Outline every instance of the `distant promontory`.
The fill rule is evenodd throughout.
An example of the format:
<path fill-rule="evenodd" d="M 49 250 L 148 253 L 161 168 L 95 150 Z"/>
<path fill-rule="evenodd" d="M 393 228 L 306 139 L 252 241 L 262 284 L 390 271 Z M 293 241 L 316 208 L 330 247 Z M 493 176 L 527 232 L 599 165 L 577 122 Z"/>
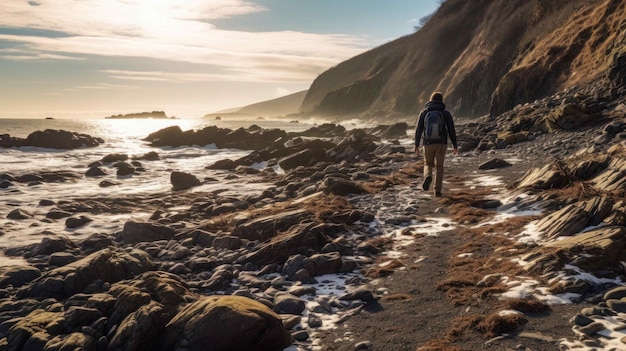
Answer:
<path fill-rule="evenodd" d="M 141 112 L 137 113 L 123 114 L 114 115 L 104 118 L 107 119 L 135 119 L 144 118 L 157 119 L 177 119 L 173 116 L 169 118 L 164 111 L 153 111 L 151 112 Z"/>

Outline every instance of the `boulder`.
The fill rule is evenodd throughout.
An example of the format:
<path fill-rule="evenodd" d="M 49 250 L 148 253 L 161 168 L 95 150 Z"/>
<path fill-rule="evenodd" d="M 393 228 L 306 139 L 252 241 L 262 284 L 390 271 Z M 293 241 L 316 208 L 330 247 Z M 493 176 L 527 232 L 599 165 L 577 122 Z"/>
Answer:
<path fill-rule="evenodd" d="M 31 214 L 24 210 L 19 208 L 13 210 L 8 213 L 6 217 L 7 219 L 16 220 L 22 220 L 29 219 L 33 217 L 32 214 Z"/>
<path fill-rule="evenodd" d="M 191 188 L 202 184 L 200 180 L 195 176 L 191 174 L 183 172 L 179 172 L 173 171 L 170 176 L 170 181 L 174 190 L 186 190 Z"/>
<path fill-rule="evenodd" d="M 84 226 L 88 223 L 93 221 L 92 219 L 82 215 L 79 217 L 70 217 L 66 219 L 65 224 L 66 228 L 72 229 Z"/>
<path fill-rule="evenodd" d="M 124 162 L 119 162 L 114 165 L 117 169 L 116 174 L 118 177 L 122 177 L 135 174 L 136 169 L 131 164 Z"/>
<path fill-rule="evenodd" d="M 173 238 L 176 233 L 174 229 L 157 223 L 145 222 L 127 221 L 124 226 L 121 237 L 124 242 L 130 244 L 135 244 L 141 242 L 148 242 L 160 240 L 169 240 Z"/>
<path fill-rule="evenodd" d="M 142 140 L 149 141 L 151 146 L 181 146 L 182 135 L 183 133 L 182 129 L 178 126 L 171 126 L 152 133 Z"/>
<path fill-rule="evenodd" d="M 97 280 L 113 283 L 125 279 L 131 278 L 145 271 L 154 269 L 155 264 L 146 252 L 135 249 L 129 251 L 105 249 L 94 253 L 70 264 L 49 271 L 35 280 L 28 286 L 19 290 L 17 294 L 18 298 L 31 297 L 43 297 L 66 298 L 84 290 L 90 284 Z"/>
<path fill-rule="evenodd" d="M 287 230 L 297 224 L 301 223 L 311 216 L 311 213 L 305 209 L 298 209 L 258 218 L 252 220 L 239 225 L 232 231 L 231 235 L 244 239 L 265 241 L 275 236 L 278 232 Z"/>
<path fill-rule="evenodd" d="M 344 136 L 347 130 L 343 126 L 331 123 L 325 123 L 318 126 L 312 127 L 304 131 L 299 133 L 294 133 L 299 136 L 316 137 L 329 137 Z"/>
<path fill-rule="evenodd" d="M 587 232 L 550 243 L 545 246 L 546 251 L 550 252 L 557 248 L 561 254 L 563 264 L 569 264 L 575 257 L 577 266 L 589 272 L 593 272 L 613 267 L 621 270 L 621 262 L 626 260 L 626 228 L 619 226 L 606 226 Z"/>
<path fill-rule="evenodd" d="M 217 236 L 214 240 L 212 244 L 213 248 L 221 248 L 231 250 L 235 250 L 241 247 L 242 245 L 242 239 L 236 236 L 225 235 L 223 236 Z"/>
<path fill-rule="evenodd" d="M 595 188 L 602 191 L 612 191 L 620 189 L 626 189 L 626 158 L 616 157 L 610 161 L 605 169 L 597 174 L 591 181 L 594 187 Z"/>
<path fill-rule="evenodd" d="M 107 175 L 107 172 L 100 167 L 94 166 L 96 167 L 93 167 L 89 168 L 85 174 L 86 177 L 97 177 Z"/>
<path fill-rule="evenodd" d="M 329 193 L 342 196 L 346 196 L 352 194 L 363 194 L 368 192 L 363 187 L 356 182 L 351 180 L 339 177 L 329 176 L 324 178 L 323 182 L 320 186 L 319 191 L 323 191 L 325 193 Z"/>
<path fill-rule="evenodd" d="M 548 115 L 547 120 L 551 125 L 554 125 L 563 130 L 571 130 L 579 128 L 593 121 L 593 116 L 587 112 L 584 108 L 577 104 L 573 103 L 569 103 L 558 107 L 553 112 Z M 549 132 L 553 132 L 555 130 L 548 130 Z"/>
<path fill-rule="evenodd" d="M 81 147 L 94 147 L 104 143 L 104 140 L 100 138 L 89 136 L 90 135 L 60 130 L 47 129 L 43 131 L 36 131 L 28 135 L 23 146 L 31 146 L 47 148 L 62 149 L 73 149 Z"/>
<path fill-rule="evenodd" d="M 273 263 L 282 263 L 294 254 L 304 252 L 319 252 L 330 240 L 324 232 L 323 228 L 313 223 L 305 223 L 292 227 L 289 231 L 279 234 L 269 242 L 260 246 L 258 250 L 247 255 L 247 260 L 259 265 L 263 265 Z"/>
<path fill-rule="evenodd" d="M 306 303 L 298 297 L 286 292 L 282 292 L 275 295 L 274 300 L 274 311 L 279 314 L 283 314 L 300 315 L 304 311 L 306 307 Z"/>
<path fill-rule="evenodd" d="M 93 351 L 99 351 L 99 346 L 96 339 L 91 335 L 80 332 L 75 332 L 65 335 L 58 335 L 53 338 L 45 344 L 45 351 L 61 351 L 70 350 Z"/>
<path fill-rule="evenodd" d="M 204 298 L 190 304 L 178 313 L 167 325 L 160 338 L 158 351 L 198 351 L 211 350 L 230 351 L 249 350 L 282 351 L 291 344 L 291 335 L 284 327 L 279 316 L 266 306 L 249 298 L 238 296 L 213 296 Z"/>
<path fill-rule="evenodd" d="M 29 266 L 14 266 L 12 267 L 8 267 L 0 276 L 0 288 L 5 288 L 10 285 L 14 287 L 19 287 L 24 285 L 41 276 L 41 271 L 35 267 Z"/>
<path fill-rule="evenodd" d="M 552 239 L 563 236 L 569 236 L 577 234 L 587 227 L 599 225 L 612 211 L 614 203 L 610 198 L 604 197 L 596 197 L 590 200 L 574 203 L 541 219 L 537 224 L 537 229 L 541 232 L 548 238 Z"/>
<path fill-rule="evenodd" d="M 570 182 L 561 170 L 553 164 L 548 164 L 541 168 L 535 168 L 528 171 L 519 179 L 512 184 L 514 188 L 519 189 L 529 188 L 536 189 L 544 189 L 561 188 Z"/>
<path fill-rule="evenodd" d="M 120 162 L 128 160 L 129 156 L 126 154 L 118 153 L 114 153 L 116 154 L 109 154 L 103 157 L 101 161 L 103 162 L 101 163 L 113 163 Z"/>
<path fill-rule="evenodd" d="M 139 160 L 143 160 L 152 161 L 159 160 L 160 158 L 159 154 L 156 152 L 154 150 L 143 155 L 135 157 L 132 159 Z"/>
<path fill-rule="evenodd" d="M 151 301 L 146 305 L 142 306 L 137 310 L 128 315 L 120 324 L 110 341 L 107 350 L 113 351 L 155 350 L 158 346 L 156 343 L 168 322 L 170 317 L 164 311 L 163 305 L 155 301 Z"/>
<path fill-rule="evenodd" d="M 380 125 L 373 128 L 367 129 L 367 133 L 386 139 L 401 139 L 407 137 L 407 130 L 410 128 L 406 122 L 400 122 L 392 125 Z"/>
<path fill-rule="evenodd" d="M 46 214 L 46 218 L 53 219 L 60 219 L 72 216 L 72 213 L 55 207 L 55 208 L 50 209 L 50 211 Z"/>
<path fill-rule="evenodd" d="M 478 168 L 481 170 L 489 170 L 503 168 L 512 166 L 510 163 L 504 160 L 498 158 L 494 158 L 481 164 Z"/>
<path fill-rule="evenodd" d="M 309 149 L 306 149 L 286 157 L 279 161 L 280 167 L 285 170 L 290 170 L 296 168 L 300 166 L 311 166 L 326 159 L 326 155 L 325 150 L 317 148 L 313 148 Z"/>
<path fill-rule="evenodd" d="M 18 321 L 9 329 L 7 337 L 7 344 L 8 350 L 18 350 L 43 349 L 43 347 L 52 335 L 57 335 L 65 332 L 64 312 L 49 312 L 43 309 L 36 309 Z M 31 348 L 24 347 L 28 344 Z"/>

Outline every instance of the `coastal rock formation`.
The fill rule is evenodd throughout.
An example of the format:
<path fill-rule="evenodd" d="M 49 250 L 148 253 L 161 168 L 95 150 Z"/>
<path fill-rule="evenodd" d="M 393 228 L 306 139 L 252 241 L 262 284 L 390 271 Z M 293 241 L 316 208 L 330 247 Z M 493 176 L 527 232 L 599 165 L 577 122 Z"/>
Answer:
<path fill-rule="evenodd" d="M 468 2 L 461 0 L 449 0 L 442 3 L 438 10 L 414 33 L 389 42 L 345 61 L 320 74 L 311 85 L 299 110 L 305 114 L 324 115 L 336 118 L 351 118 L 358 117 L 375 119 L 379 116 L 400 119 L 419 113 L 433 91 L 442 90 L 449 108 L 455 116 L 476 117 L 488 114 L 495 117 L 520 106 L 569 89 L 601 81 L 607 86 L 615 87 L 615 94 L 624 94 L 624 75 L 620 70 L 624 65 L 626 35 L 619 25 L 626 19 L 626 4 L 617 0 L 596 0 L 584 2 L 553 1 L 491 0 L 483 2 Z M 548 112 L 544 127 L 575 128 L 578 123 L 593 118 L 596 110 L 574 102 Z M 611 100 L 611 92 L 602 95 Z"/>
<path fill-rule="evenodd" d="M 0 135 L 0 147 L 9 148 L 30 146 L 35 147 L 59 149 L 74 149 L 82 147 L 95 147 L 105 142 L 103 139 L 85 134 L 60 130 L 47 129 L 42 131 L 36 131 L 28 135 L 25 139 L 13 137 L 7 134 Z"/>
<path fill-rule="evenodd" d="M 259 350 L 278 351 L 282 350 L 291 344 L 291 335 L 283 326 L 280 317 L 263 304 L 245 297 L 233 296 L 227 296 L 219 297 L 215 296 L 202 298 L 181 310 L 167 325 L 159 350 L 204 350 L 209 347 L 219 350 L 231 351 L 240 350 Z"/>

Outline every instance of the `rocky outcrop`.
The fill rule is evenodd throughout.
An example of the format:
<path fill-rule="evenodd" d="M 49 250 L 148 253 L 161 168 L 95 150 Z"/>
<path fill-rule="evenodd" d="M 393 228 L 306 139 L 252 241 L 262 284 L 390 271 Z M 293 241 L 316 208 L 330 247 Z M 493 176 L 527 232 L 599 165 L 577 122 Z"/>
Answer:
<path fill-rule="evenodd" d="M 232 351 L 239 350 L 257 350 L 278 351 L 282 350 L 291 344 L 291 335 L 283 326 L 280 317 L 266 306 L 248 298 L 236 296 L 214 296 L 200 299 L 196 302 L 190 304 L 178 313 L 167 325 L 158 349 L 163 350 L 205 350 L 209 347 L 216 350 Z"/>
<path fill-rule="evenodd" d="M 137 250 L 127 252 L 107 249 L 96 252 L 82 259 L 50 271 L 38 278 L 30 285 L 20 290 L 17 296 L 66 298 L 84 290 L 90 284 L 98 280 L 110 282 L 115 282 L 133 277 L 147 270 L 154 269 L 154 263 L 147 253 Z"/>
<path fill-rule="evenodd" d="M 13 137 L 7 134 L 0 135 L 0 147 L 6 147 L 4 148 L 30 146 L 35 147 L 59 149 L 74 149 L 82 147 L 94 147 L 104 143 L 103 139 L 95 137 L 85 134 L 60 130 L 47 129 L 42 131 L 36 131 L 30 134 L 24 139 Z"/>
<path fill-rule="evenodd" d="M 278 129 L 263 129 L 251 127 L 247 129 L 241 128 L 234 130 L 212 126 L 206 127 L 197 131 L 191 130 L 183 132 L 179 126 L 172 126 L 150 134 L 142 140 L 150 142 L 150 146 L 163 146 L 204 145 L 214 144 L 219 148 L 232 148 L 250 150 L 259 150 L 267 147 L 286 138 L 286 132 Z"/>
<path fill-rule="evenodd" d="M 416 32 L 385 44 L 341 63 L 318 76 L 310 87 L 301 107 L 303 113 L 322 114 L 343 118 L 387 116 L 393 118 L 405 118 L 419 112 L 433 91 L 443 90 L 449 109 L 457 116 L 474 117 L 489 114 L 494 117 L 516 107 L 574 87 L 594 85 L 598 82 L 624 92 L 624 73 L 619 73 L 625 62 L 624 45 L 626 35 L 619 27 L 626 17 L 625 3 L 615 0 L 595 0 L 581 4 L 564 1 L 555 2 L 494 0 L 479 2 L 466 2 L 462 0 L 444 1 L 423 27 Z M 574 128 L 578 121 L 570 117 L 593 118 L 594 113 L 581 106 L 571 106 L 553 116 L 563 128 Z"/>

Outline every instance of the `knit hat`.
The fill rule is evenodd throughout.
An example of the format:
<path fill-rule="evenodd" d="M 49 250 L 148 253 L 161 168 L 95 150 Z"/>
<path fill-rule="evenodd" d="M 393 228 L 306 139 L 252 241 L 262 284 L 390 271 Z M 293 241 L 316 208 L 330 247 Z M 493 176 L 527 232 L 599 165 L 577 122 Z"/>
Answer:
<path fill-rule="evenodd" d="M 433 92 L 430 99 L 432 101 L 436 101 L 443 102 L 443 97 L 442 93 L 438 92 Z"/>

